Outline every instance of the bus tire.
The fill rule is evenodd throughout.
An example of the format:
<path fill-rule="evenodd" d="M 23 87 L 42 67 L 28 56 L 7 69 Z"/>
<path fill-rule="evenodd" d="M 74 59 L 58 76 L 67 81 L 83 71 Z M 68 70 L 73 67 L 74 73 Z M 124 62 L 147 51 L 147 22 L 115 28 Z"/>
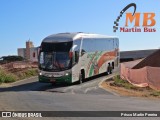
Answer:
<path fill-rule="evenodd" d="M 114 62 L 112 62 L 112 69 L 114 69 Z"/>
<path fill-rule="evenodd" d="M 109 73 L 112 74 L 112 70 L 113 70 L 111 66 Z"/>
<path fill-rule="evenodd" d="M 82 84 L 83 82 L 82 73 L 80 73 L 79 78 L 78 84 Z"/>
<path fill-rule="evenodd" d="M 112 74 L 112 66 L 109 64 L 108 63 L 107 74 Z"/>

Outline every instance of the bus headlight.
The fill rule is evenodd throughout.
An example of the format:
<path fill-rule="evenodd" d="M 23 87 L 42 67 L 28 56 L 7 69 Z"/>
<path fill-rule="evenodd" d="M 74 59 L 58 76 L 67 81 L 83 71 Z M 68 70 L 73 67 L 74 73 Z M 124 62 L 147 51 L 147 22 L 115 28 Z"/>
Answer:
<path fill-rule="evenodd" d="M 65 76 L 68 76 L 69 74 L 70 73 L 65 73 Z"/>
<path fill-rule="evenodd" d="M 39 72 L 40 77 L 42 74 L 42 72 Z"/>

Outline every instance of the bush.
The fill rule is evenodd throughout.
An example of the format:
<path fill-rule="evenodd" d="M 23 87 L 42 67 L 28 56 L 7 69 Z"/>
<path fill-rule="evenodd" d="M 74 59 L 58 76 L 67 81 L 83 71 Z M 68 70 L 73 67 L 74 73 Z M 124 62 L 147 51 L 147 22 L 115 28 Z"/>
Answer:
<path fill-rule="evenodd" d="M 25 59 L 23 57 L 19 56 L 3 56 L 2 59 L 3 57 L 3 61 L 11 62 L 18 61 L 23 61 Z"/>
<path fill-rule="evenodd" d="M 149 95 L 156 96 L 154 97 L 160 96 L 160 91 L 154 91 Z"/>
<path fill-rule="evenodd" d="M 13 82 L 17 80 L 17 76 L 13 75 L 15 74 L 8 73 L 5 71 L 0 69 L 0 83 L 6 83 Z"/>
<path fill-rule="evenodd" d="M 23 71 L 21 71 L 17 74 L 14 73 L 14 74 L 1 69 L 0 70 L 0 83 L 7 83 L 14 82 L 18 80 L 20 80 L 34 76 L 38 75 L 38 70 L 36 69 L 30 69 Z"/>
<path fill-rule="evenodd" d="M 26 77 L 36 76 L 38 74 L 38 70 L 34 69 L 30 69 L 26 71 L 25 74 Z"/>
<path fill-rule="evenodd" d="M 15 75 L 9 74 L 5 76 L 5 81 L 3 82 L 7 83 L 14 82 L 18 79 L 17 78 Z"/>
<path fill-rule="evenodd" d="M 17 75 L 19 79 L 19 80 L 23 79 L 27 78 L 26 77 L 25 73 L 21 73 L 21 72 Z"/>
<path fill-rule="evenodd" d="M 119 75 L 118 75 L 114 77 L 114 81 L 113 85 L 126 88 L 127 89 L 136 89 L 138 88 L 134 86 L 127 81 L 126 80 L 122 80 Z"/>
<path fill-rule="evenodd" d="M 38 74 L 38 70 L 36 69 L 27 69 L 29 70 L 22 71 L 18 73 L 17 74 L 17 75 L 19 79 L 19 80 L 27 78 L 34 76 L 37 76 Z"/>

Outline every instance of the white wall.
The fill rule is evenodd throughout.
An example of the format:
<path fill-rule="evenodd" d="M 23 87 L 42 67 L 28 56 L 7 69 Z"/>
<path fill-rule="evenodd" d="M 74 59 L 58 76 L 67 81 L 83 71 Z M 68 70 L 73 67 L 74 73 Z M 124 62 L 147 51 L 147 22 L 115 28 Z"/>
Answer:
<path fill-rule="evenodd" d="M 30 61 L 34 62 L 38 62 L 38 48 L 34 47 L 35 48 L 30 48 Z M 34 55 L 35 53 L 35 57 Z"/>
<path fill-rule="evenodd" d="M 18 56 L 20 56 L 24 58 L 25 58 L 25 48 L 18 48 Z"/>

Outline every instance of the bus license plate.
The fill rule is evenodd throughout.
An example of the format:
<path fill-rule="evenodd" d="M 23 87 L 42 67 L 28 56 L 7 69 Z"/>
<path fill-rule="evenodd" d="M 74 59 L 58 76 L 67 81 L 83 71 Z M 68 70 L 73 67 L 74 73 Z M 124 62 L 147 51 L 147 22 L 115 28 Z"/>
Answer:
<path fill-rule="evenodd" d="M 56 80 L 52 79 L 51 78 L 50 82 L 56 82 Z"/>

